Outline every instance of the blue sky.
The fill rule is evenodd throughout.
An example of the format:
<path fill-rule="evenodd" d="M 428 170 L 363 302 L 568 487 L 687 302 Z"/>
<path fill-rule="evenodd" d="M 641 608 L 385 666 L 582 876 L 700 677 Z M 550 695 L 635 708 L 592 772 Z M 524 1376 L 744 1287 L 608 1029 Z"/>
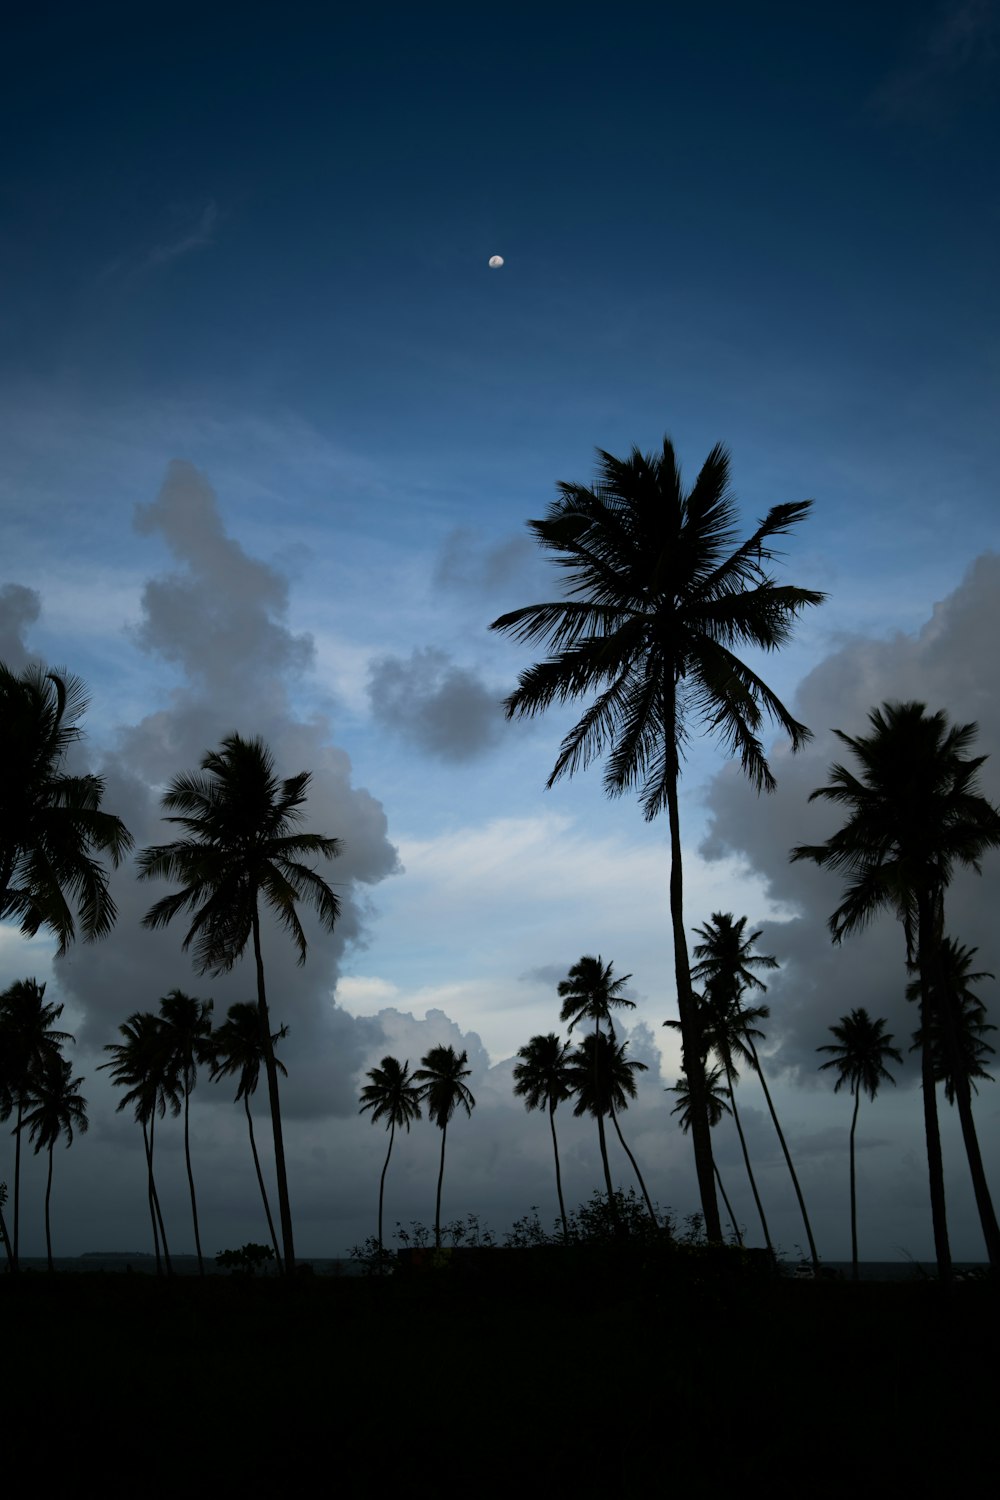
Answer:
<path fill-rule="evenodd" d="M 598 770 L 543 793 L 567 717 L 506 726 L 496 708 L 529 658 L 486 628 L 499 613 L 555 591 L 524 529 L 564 480 L 590 480 L 595 449 L 654 448 L 669 432 L 691 478 L 715 441 L 726 442 L 745 526 L 776 502 L 814 496 L 815 512 L 789 542 L 785 576 L 829 595 L 765 675 L 818 733 L 797 766 L 777 747 L 778 796 L 758 804 L 709 745 L 693 744 L 683 788 L 690 928 L 720 909 L 747 913 L 787 969 L 772 985 L 771 1045 L 782 1103 L 807 1162 L 827 1254 L 845 1253 L 845 1112 L 805 1061 L 858 993 L 908 1036 L 899 936 L 888 923 L 850 952 L 829 950 L 822 925 L 838 894 L 827 877 L 783 869 L 787 846 L 811 838 L 804 805 L 832 756 L 831 726 L 859 732 L 872 702 L 907 694 L 981 723 L 980 747 L 996 756 L 995 665 L 983 644 L 995 622 L 998 349 L 997 4 L 942 4 L 648 8 L 387 6 L 358 16 L 295 4 L 261 17 L 225 7 L 48 7 L 13 27 L 0 115 L 10 152 L 0 238 L 0 535 L 3 595 L 0 643 L 83 675 L 91 691 L 88 750 L 141 843 L 158 840 L 157 789 L 233 728 L 268 736 L 286 772 L 315 770 L 316 816 L 347 845 L 333 877 L 349 899 L 341 938 L 316 939 L 304 972 L 275 950 L 287 999 L 294 1196 L 305 1253 L 335 1252 L 365 1232 L 382 1141 L 353 1111 L 358 1078 L 384 1054 L 454 1040 L 475 1058 L 481 1105 L 451 1163 L 454 1213 L 471 1207 L 502 1224 L 551 1191 L 543 1130 L 509 1100 L 509 1057 L 531 1034 L 557 1026 L 556 980 L 586 951 L 630 971 L 650 1077 L 633 1119 L 655 1195 L 684 1209 L 695 1199 L 689 1156 L 659 1092 L 677 1076 L 666 903 L 666 830 L 602 796 Z M 66 1248 L 143 1244 L 141 1152 L 94 1066 L 117 1024 L 176 984 L 228 1005 L 244 989 L 193 976 L 176 931 L 155 939 L 137 928 L 150 899 L 122 875 L 116 936 L 53 966 L 47 945 L 2 933 L 0 977 L 44 976 L 72 1014 L 96 1125 L 66 1161 Z M 909 1085 L 876 1105 L 882 1133 L 868 1151 L 872 1254 L 929 1253 L 918 1094 Z M 196 1112 L 208 1184 L 243 1166 L 239 1121 L 205 1083 Z M 430 1215 L 434 1141 L 427 1129 L 400 1168 L 400 1214 Z M 993 968 L 990 868 L 962 899 L 963 936 Z M 251 1181 L 216 1211 L 219 1245 L 258 1237 Z M 785 1245 L 798 1233 L 763 1117 L 750 1110 Z M 954 1154 L 956 1249 L 979 1255 L 958 1152 Z M 598 1181 L 600 1163 L 581 1124 L 569 1177 L 579 1197 Z M 135 1210 L 116 1199 L 134 1156 Z M 987 1086 L 979 1104 L 985 1137 L 997 1109 Z"/>

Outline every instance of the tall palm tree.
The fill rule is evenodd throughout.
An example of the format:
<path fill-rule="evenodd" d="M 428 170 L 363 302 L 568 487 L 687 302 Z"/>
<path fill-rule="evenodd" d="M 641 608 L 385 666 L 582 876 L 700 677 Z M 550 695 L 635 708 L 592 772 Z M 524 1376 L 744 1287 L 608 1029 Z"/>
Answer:
<path fill-rule="evenodd" d="M 382 1061 L 382 1067 L 370 1070 L 366 1075 L 371 1082 L 362 1088 L 359 1112 L 371 1111 L 371 1123 L 385 1119 L 389 1137 L 387 1153 L 380 1178 L 378 1221 L 378 1245 L 380 1254 L 383 1249 L 383 1206 L 384 1184 L 397 1126 L 404 1127 L 409 1132 L 412 1120 L 421 1118 L 420 1104 L 421 1090 L 411 1079 L 408 1059 L 402 1067 L 394 1056 L 386 1056 Z"/>
<path fill-rule="evenodd" d="M 988 971 L 972 972 L 971 967 L 977 948 L 967 949 L 948 936 L 942 941 L 930 1016 L 929 1049 L 934 1080 L 943 1082 L 948 1104 L 957 1104 L 965 1148 L 982 1221 L 989 1241 L 1000 1236 L 978 1140 L 971 1101 L 976 1079 L 992 1079 L 982 1060 L 995 1049 L 984 1039 L 987 1032 L 997 1029 L 986 1020 L 986 1006 L 972 990 L 972 986 L 995 976 Z M 907 998 L 919 1000 L 919 980 L 908 985 Z M 915 1049 L 924 1048 L 923 1028 L 918 1028 L 914 1038 Z"/>
<path fill-rule="evenodd" d="M 648 820 L 667 808 L 671 844 L 670 907 L 684 1059 L 691 1090 L 691 1134 L 708 1237 L 721 1240 L 704 1081 L 684 929 L 682 863 L 678 794 L 682 747 L 695 722 L 721 737 L 758 791 L 775 785 L 759 736 L 767 718 L 784 728 L 796 749 L 810 736 L 762 680 L 735 652 L 745 647 L 773 650 L 788 640 L 797 613 L 822 601 L 822 593 L 777 584 L 766 569 L 775 556 L 771 541 L 790 532 L 811 508 L 808 501 L 774 506 L 752 534 L 738 544 L 736 503 L 729 489 L 729 458 L 723 446 L 713 448 L 690 492 L 685 495 L 673 445 L 665 438 L 661 454 L 643 454 L 635 447 L 624 461 L 600 450 L 596 486 L 562 484 L 545 517 L 528 523 L 537 540 L 565 570 L 565 596 L 505 614 L 492 624 L 522 642 L 549 644 L 552 655 L 525 671 L 506 703 L 507 717 L 531 717 L 554 704 L 591 696 L 593 701 L 563 742 L 548 785 L 609 752 L 603 781 L 609 796 L 637 787 Z"/>
<path fill-rule="evenodd" d="M 728 1101 L 732 1090 L 721 1085 L 723 1071 L 720 1066 L 706 1071 L 706 1080 L 710 1127 L 714 1128 L 726 1114 L 733 1115 Z M 682 1133 L 687 1134 L 691 1128 L 690 1093 L 686 1079 L 681 1077 L 673 1087 L 665 1090 L 677 1095 L 677 1102 L 671 1110 L 671 1114 L 677 1114 Z M 743 1240 L 740 1228 L 725 1190 L 717 1162 L 713 1154 L 713 1163 L 717 1185 L 729 1217 L 737 1244 L 742 1248 Z"/>
<path fill-rule="evenodd" d="M 769 971 L 779 968 L 773 955 L 754 954 L 753 947 L 762 934 L 759 930 L 746 936 L 747 918 L 735 919 L 732 913 L 715 913 L 707 925 L 695 931 L 702 940 L 693 951 L 698 962 L 692 971 L 692 977 L 704 982 L 708 1001 L 739 1030 L 743 995 L 749 990 L 765 992 L 767 987 L 754 973 L 755 969 Z M 758 1076 L 792 1181 L 805 1229 L 814 1270 L 819 1270 L 818 1255 L 804 1199 L 784 1133 L 781 1127 L 755 1044 L 763 1034 L 748 1026 L 744 1034 L 746 1059 Z M 765 1019 L 769 1013 L 766 1007 L 757 1007 L 755 1019 Z"/>
<path fill-rule="evenodd" d="M 190 1149 L 189 1120 L 190 1096 L 196 1084 L 198 1066 L 212 1062 L 211 1027 L 212 1000 L 202 1001 L 174 989 L 160 1000 L 161 1034 L 165 1050 L 165 1068 L 173 1077 L 182 1094 L 184 1119 L 184 1146 L 199 1274 L 205 1275 Z"/>
<path fill-rule="evenodd" d="M 64 955 L 76 934 L 77 920 L 85 940 L 106 936 L 115 921 L 116 909 L 108 890 L 107 875 L 96 855 L 107 854 L 116 867 L 133 844 L 121 819 L 100 809 L 106 784 L 96 775 L 69 775 L 63 768 L 67 752 L 82 736 L 78 721 L 88 705 L 81 679 L 31 666 L 18 676 L 0 662 L 0 717 L 4 732 L 5 774 L 0 789 L 0 920 L 19 919 L 22 933 L 32 937 L 44 926 L 58 938 L 58 954 Z"/>
<path fill-rule="evenodd" d="M 629 1042 L 616 1043 L 614 1037 L 595 1031 L 582 1039 L 572 1060 L 571 1078 L 577 1099 L 573 1114 L 578 1117 L 588 1113 L 598 1121 L 600 1136 L 603 1144 L 603 1119 L 606 1114 L 610 1117 L 619 1140 L 633 1168 L 653 1224 L 658 1227 L 657 1217 L 638 1164 L 626 1142 L 619 1123 L 618 1112 L 627 1109 L 629 1100 L 637 1098 L 635 1075 L 646 1070 L 645 1063 L 625 1057 Z M 612 1209 L 613 1220 L 617 1223 L 617 1217 Z"/>
<path fill-rule="evenodd" d="M 458 1056 L 452 1046 L 437 1046 L 421 1059 L 422 1066 L 412 1076 L 420 1086 L 420 1101 L 426 1104 L 429 1117 L 441 1130 L 441 1154 L 437 1188 L 435 1222 L 435 1247 L 440 1249 L 440 1208 L 445 1156 L 447 1126 L 457 1108 L 462 1106 L 469 1118 L 476 1101 L 462 1080 L 472 1075 L 467 1066 L 467 1051 Z"/>
<path fill-rule="evenodd" d="M 175 1117 L 180 1113 L 181 1103 L 176 1077 L 168 1066 L 168 1051 L 160 1018 L 150 1013 L 135 1012 L 118 1028 L 123 1042 L 106 1044 L 104 1050 L 112 1055 L 99 1069 L 110 1069 L 113 1083 L 127 1090 L 117 1107 L 119 1112 L 131 1104 L 135 1119 L 142 1129 L 147 1169 L 147 1190 L 158 1275 L 161 1271 L 160 1243 L 168 1274 L 173 1271 L 164 1223 L 154 1176 L 155 1124 L 157 1115 L 163 1119 L 168 1106 Z"/>
<path fill-rule="evenodd" d="M 253 1160 L 275 1256 L 279 1272 L 284 1269 L 256 1145 L 249 1099 L 257 1088 L 260 1066 L 265 1060 L 265 1048 L 261 1032 L 260 1012 L 257 1003 L 237 1002 L 228 1008 L 226 1022 L 213 1032 L 211 1040 L 213 1059 L 211 1077 L 213 1081 L 225 1076 L 240 1075 L 234 1102 L 243 1100 Z M 288 1036 L 288 1026 L 282 1026 L 270 1039 L 272 1055 L 278 1042 Z M 281 1061 L 275 1057 L 275 1067 L 283 1076 L 287 1076 L 287 1070 Z"/>
<path fill-rule="evenodd" d="M 10 1263 L 15 1272 L 19 1264 L 19 1222 L 21 1159 L 21 1132 L 25 1109 L 30 1095 L 32 1078 L 40 1072 L 46 1063 L 61 1056 L 61 1043 L 75 1039 L 68 1033 L 55 1029 L 54 1024 L 62 1014 L 63 1006 L 44 1002 L 45 985 L 32 978 L 15 982 L 0 994 L 0 1120 L 5 1120 L 15 1113 L 15 1163 L 13 1201 L 13 1238 Z"/>
<path fill-rule="evenodd" d="M 859 1279 L 857 1229 L 855 1158 L 855 1134 L 861 1094 L 865 1091 L 873 1103 L 882 1082 L 896 1083 L 886 1066 L 887 1061 L 902 1062 L 901 1054 L 892 1046 L 893 1036 L 885 1033 L 886 1020 L 882 1019 L 873 1020 L 864 1008 L 857 1008 L 841 1018 L 839 1023 L 829 1028 L 837 1041 L 818 1047 L 818 1051 L 831 1053 L 830 1059 L 819 1066 L 821 1070 L 837 1067 L 838 1072 L 834 1092 L 838 1091 L 846 1083 L 854 1099 L 850 1136 L 850 1192 L 852 1259 L 852 1279 Z"/>
<path fill-rule="evenodd" d="M 150 929 L 164 926 L 184 910 L 195 914 L 182 946 L 193 947 L 198 971 L 217 975 L 232 970 L 252 939 L 272 1125 L 285 1273 L 291 1276 L 295 1263 L 277 1075 L 271 1040 L 260 937 L 260 903 L 264 903 L 291 936 L 303 964 L 308 946 L 295 906 L 307 900 L 329 932 L 339 915 L 339 899 L 315 870 L 301 861 L 303 856 L 335 857 L 341 850 L 337 838 L 297 831 L 311 777 L 307 771 L 279 782 L 271 753 L 259 738 L 246 740 L 234 733 L 201 760 L 202 773 L 177 776 L 164 795 L 165 820 L 183 827 L 187 837 L 170 844 L 148 848 L 139 855 L 139 877 L 181 880 L 181 889 L 157 902 L 142 920 Z"/>
<path fill-rule="evenodd" d="M 564 1240 L 568 1240 L 568 1228 L 562 1189 L 560 1164 L 554 1118 L 558 1104 L 569 1099 L 574 1092 L 568 1042 L 564 1043 L 555 1033 L 537 1035 L 517 1051 L 519 1060 L 513 1071 L 515 1095 L 524 1099 L 526 1109 L 530 1111 L 544 1107 L 548 1112 L 555 1164 L 557 1192 Z"/>
<path fill-rule="evenodd" d="M 752 1166 L 749 1150 L 736 1100 L 735 1089 L 740 1077 L 737 1059 L 752 1066 L 747 1037 L 759 1019 L 765 1019 L 769 1013 L 766 1007 L 750 1007 L 737 1014 L 715 994 L 696 995 L 703 1059 L 715 1053 L 725 1074 L 730 1110 L 737 1132 L 746 1171 L 760 1222 L 766 1248 L 773 1256 L 774 1250 L 763 1204 Z M 668 1020 L 663 1025 L 679 1031 L 680 1021 Z M 754 1038 L 762 1039 L 763 1032 L 753 1031 Z M 715 1123 L 710 1114 L 710 1124 Z"/>
<path fill-rule="evenodd" d="M 604 966 L 601 956 L 584 955 L 570 970 L 567 979 L 559 982 L 558 992 L 563 1001 L 560 1017 L 571 1033 L 578 1021 L 594 1021 L 594 1037 L 601 1035 L 601 1022 L 607 1022 L 609 1036 L 614 1037 L 612 1013 L 613 1008 L 635 1008 L 635 1002 L 626 998 L 622 992 L 632 976 L 628 974 L 614 980 L 612 963 Z M 604 1110 L 597 1114 L 600 1147 L 610 1211 L 613 1220 L 617 1220 L 617 1208 L 608 1159 L 604 1123 Z M 598 1067 L 600 1054 L 596 1043 L 590 1055 L 594 1070 Z M 593 1089 L 596 1095 L 599 1086 L 595 1070 Z"/>
<path fill-rule="evenodd" d="M 947 1284 L 951 1269 L 931 1038 L 944 934 L 944 897 L 956 864 L 979 870 L 983 853 L 1000 845 L 1000 813 L 978 792 L 978 772 L 987 757 L 966 756 L 978 730 L 976 724 L 950 725 L 943 710 L 930 715 L 921 702 L 886 703 L 869 711 L 870 734 L 853 738 L 838 730 L 834 732 L 859 761 L 859 775 L 837 763 L 830 768 L 830 784 L 813 792 L 810 799 L 823 798 L 847 809 L 846 823 L 823 844 L 796 846 L 790 858 L 809 860 L 849 877 L 843 900 L 831 916 L 830 927 L 835 942 L 867 925 L 881 910 L 892 910 L 903 926 L 908 967 L 919 975 L 922 1088 L 932 1217 L 939 1276 Z M 990 1263 L 1000 1265 L 1000 1243 L 988 1220 L 984 1178 L 974 1183 Z"/>
<path fill-rule="evenodd" d="M 86 1101 L 78 1091 L 83 1078 L 71 1078 L 71 1064 L 57 1053 L 47 1055 L 32 1072 L 27 1099 L 28 1108 L 17 1129 L 28 1129 L 36 1154 L 44 1147 L 48 1150 L 48 1169 L 45 1202 L 45 1225 L 48 1271 L 54 1271 L 51 1234 L 50 1205 L 53 1171 L 53 1148 L 61 1135 L 65 1135 L 67 1148 L 72 1144 L 75 1129 L 83 1134 L 88 1128 Z"/>

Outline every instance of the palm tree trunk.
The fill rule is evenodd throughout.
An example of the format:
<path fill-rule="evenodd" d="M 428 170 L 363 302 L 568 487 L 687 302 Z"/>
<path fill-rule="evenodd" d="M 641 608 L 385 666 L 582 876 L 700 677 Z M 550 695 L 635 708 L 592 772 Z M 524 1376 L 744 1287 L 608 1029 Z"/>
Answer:
<path fill-rule="evenodd" d="M 255 900 L 252 915 L 252 925 L 257 981 L 258 998 L 273 1136 L 285 1274 L 291 1277 L 295 1268 L 294 1248 L 281 1120 L 277 1070 L 272 1046 L 261 953 L 259 917 Z"/>
<path fill-rule="evenodd" d="M 13 1269 L 15 1273 L 19 1268 L 19 1203 L 21 1152 L 21 1129 L 23 1113 L 23 1102 L 19 1100 L 17 1111 L 17 1123 L 15 1131 L 15 1166 L 14 1189 L 13 1226 Z"/>
<path fill-rule="evenodd" d="M 153 1162 L 155 1138 L 155 1115 L 151 1118 L 149 1136 L 149 1169 L 152 1198 L 162 1243 L 164 1260 L 167 1275 L 172 1276 L 173 1270 L 162 1213 L 153 1170 Z"/>
<path fill-rule="evenodd" d="M 918 897 L 918 945 L 917 960 L 920 994 L 920 1023 L 922 1031 L 921 1068 L 924 1117 L 933 1229 L 939 1281 L 946 1290 L 951 1287 L 952 1271 L 947 1222 L 942 1153 L 941 1149 L 932 1048 L 932 1010 L 936 965 L 935 961 L 937 930 L 942 924 L 933 920 L 931 897 L 922 891 Z"/>
<path fill-rule="evenodd" d="M 773 1257 L 774 1252 L 762 1203 L 751 1166 L 749 1154 L 736 1103 L 731 1069 L 727 1058 L 722 1056 L 727 1078 L 727 1084 L 734 1122 L 736 1126 L 753 1195 L 760 1219 L 767 1249 Z"/>
<path fill-rule="evenodd" d="M 659 1228 L 657 1217 L 643 1178 L 636 1161 L 623 1136 L 614 1106 L 612 1101 L 610 1108 L 610 1115 L 620 1142 L 630 1161 L 638 1181 L 654 1227 Z"/>
<path fill-rule="evenodd" d="M 380 1258 L 383 1251 L 383 1209 L 384 1185 L 394 1140 L 395 1121 L 391 1120 L 389 1141 L 387 1153 L 380 1178 L 378 1220 L 378 1245 Z M 380 1273 L 383 1268 L 380 1261 Z"/>
<path fill-rule="evenodd" d="M 770 1093 L 765 1080 L 757 1053 L 751 1038 L 746 1035 L 746 1042 L 753 1059 L 753 1065 L 762 1087 L 776 1132 L 778 1136 L 793 1184 L 803 1220 L 814 1270 L 818 1275 L 819 1269 L 819 1261 L 810 1223 L 799 1183 L 785 1138 L 780 1126 Z"/>
<path fill-rule="evenodd" d="M 51 1239 L 50 1218 L 50 1203 L 53 1168 L 53 1150 L 54 1142 L 50 1142 L 48 1149 L 49 1162 L 48 1163 L 47 1184 L 45 1202 L 45 1222 L 47 1257 L 47 1268 L 49 1273 L 54 1273 Z"/>
<path fill-rule="evenodd" d="M 189 1101 L 190 1093 L 187 1080 L 185 1077 L 184 1096 L 184 1138 L 185 1154 L 193 1221 L 194 1235 L 200 1276 L 204 1276 L 205 1272 L 200 1237 L 195 1191 L 191 1161 L 189 1138 Z"/>
<path fill-rule="evenodd" d="M 859 1277 L 856 1201 L 855 1146 L 855 1132 L 860 1100 L 861 1088 L 855 1084 L 855 1101 L 850 1134 L 850 1200 L 852 1256 L 852 1280 L 858 1281 Z"/>
<path fill-rule="evenodd" d="M 938 989 L 941 1025 L 954 1093 L 957 1102 L 963 1138 L 978 1211 L 990 1265 L 995 1270 L 1000 1263 L 1000 1232 L 984 1169 L 972 1112 L 970 1082 L 961 1057 L 956 1029 L 955 1007 L 951 996 L 943 990 Z"/>
<path fill-rule="evenodd" d="M 607 1190 L 610 1215 L 614 1232 L 617 1238 L 621 1231 L 608 1159 L 603 1114 L 598 1107 L 597 1118 L 599 1137 L 599 1142 Z M 599 1105 L 600 1099 L 600 1092 L 598 1074 L 599 1043 L 595 1041 L 594 1056 L 594 1102 Z M 595 1038 L 600 1036 L 600 1019 L 595 1022 Z"/>
<path fill-rule="evenodd" d="M 676 688 L 672 673 L 668 673 L 664 707 L 665 750 L 672 762 L 666 780 L 671 857 L 670 870 L 670 906 L 678 1009 L 682 1036 L 682 1065 L 688 1080 L 690 1121 L 696 1169 L 706 1233 L 709 1240 L 721 1242 L 722 1234 L 715 1185 L 704 1063 L 691 984 L 688 954 L 683 922 L 683 877 L 677 787 L 680 772 L 677 755 Z"/>
<path fill-rule="evenodd" d="M 726 1194 L 718 1167 L 713 1156 L 713 1163 L 717 1184 L 730 1220 L 738 1246 L 743 1249 L 743 1239 L 731 1205 Z"/>
<path fill-rule="evenodd" d="M 442 1141 L 439 1173 L 437 1187 L 435 1223 L 435 1248 L 440 1250 L 440 1216 L 443 1174 L 444 1170 L 447 1122 L 442 1123 Z"/>
<path fill-rule="evenodd" d="M 256 1146 L 248 1093 L 243 1095 L 251 1147 L 257 1178 L 261 1193 L 267 1221 L 279 1273 L 282 1273 L 283 1265 L 265 1186 Z"/>
<path fill-rule="evenodd" d="M 0 1231 L 8 1261 L 8 1269 L 13 1272 L 13 1251 L 2 1206 L 6 1195 L 6 1184 L 0 1184 L 3 1190 L 0 1194 Z"/>
<path fill-rule="evenodd" d="M 564 1241 L 568 1243 L 569 1237 L 562 1187 L 560 1165 L 554 1121 L 555 1103 L 550 1101 L 549 1112 L 555 1164 L 557 1190 Z"/>
<path fill-rule="evenodd" d="M 143 1133 L 144 1149 L 147 1165 L 147 1195 L 153 1233 L 157 1275 L 162 1277 L 163 1271 L 160 1249 L 159 1237 L 153 1191 L 152 1161 L 149 1138 L 146 1124 L 144 1119 L 141 1123 Z"/>

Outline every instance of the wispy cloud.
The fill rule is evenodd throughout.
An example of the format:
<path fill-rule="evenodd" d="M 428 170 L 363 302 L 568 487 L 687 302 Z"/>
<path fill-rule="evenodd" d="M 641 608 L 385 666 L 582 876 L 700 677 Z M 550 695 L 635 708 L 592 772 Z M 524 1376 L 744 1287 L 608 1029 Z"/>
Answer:
<path fill-rule="evenodd" d="M 938 112 L 952 101 L 959 87 L 964 91 L 975 76 L 994 69 L 1000 56 L 1000 6 L 992 0 L 953 0 L 941 8 L 934 24 L 916 35 L 907 53 L 876 89 L 871 101 L 874 108 L 886 117 L 900 119 L 920 118 Z"/>
<path fill-rule="evenodd" d="M 214 243 L 214 237 L 219 218 L 218 208 L 214 201 L 210 201 L 203 209 L 196 221 L 187 223 L 173 238 L 153 247 L 146 259 L 147 266 L 162 265 L 198 249 L 204 248 Z"/>

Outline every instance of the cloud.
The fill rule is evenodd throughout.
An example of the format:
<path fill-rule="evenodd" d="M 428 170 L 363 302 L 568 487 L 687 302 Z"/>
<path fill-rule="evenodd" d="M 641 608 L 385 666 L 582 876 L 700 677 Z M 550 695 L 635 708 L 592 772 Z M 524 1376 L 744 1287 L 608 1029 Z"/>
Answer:
<path fill-rule="evenodd" d="M 12 582 L 0 588 L 0 661 L 17 673 L 22 672 L 32 659 L 24 641 L 25 632 L 39 618 L 41 607 L 39 595 L 34 590 Z"/>
<path fill-rule="evenodd" d="M 938 113 L 962 99 L 980 79 L 990 79 L 1000 54 L 1000 12 L 995 0 L 954 0 L 941 8 L 936 22 L 915 37 L 906 54 L 875 90 L 872 106 L 885 117 L 903 120 L 924 118 Z"/>
<path fill-rule="evenodd" d="M 538 550 L 528 535 L 517 535 L 485 547 L 478 534 L 469 528 L 459 527 L 452 530 L 446 538 L 434 570 L 434 586 L 475 593 L 478 597 L 504 589 L 521 579 L 538 557 Z"/>
<path fill-rule="evenodd" d="M 214 243 L 214 235 L 219 219 L 217 204 L 211 201 L 205 205 L 197 219 L 191 222 L 190 213 L 177 214 L 183 223 L 174 237 L 153 247 L 147 257 L 147 265 L 152 266 L 165 264 L 193 251 L 207 247 Z M 184 219 L 188 220 L 187 224 L 183 224 Z"/>
<path fill-rule="evenodd" d="M 436 648 L 415 649 L 408 659 L 386 654 L 373 662 L 369 671 L 368 696 L 375 721 L 428 754 L 449 762 L 466 762 L 483 754 L 497 745 L 503 728 L 502 693 L 487 687 L 473 672 L 454 664 L 449 654 Z"/>
<path fill-rule="evenodd" d="M 797 756 L 781 750 L 774 756 L 779 789 L 769 798 L 748 799 L 734 767 L 715 777 L 707 797 L 712 821 L 701 851 L 708 860 L 737 853 L 763 878 L 771 901 L 798 914 L 790 921 L 751 921 L 762 929 L 759 951 L 777 956 L 783 969 L 769 978 L 770 1038 L 777 1065 L 799 1070 L 804 1081 L 818 1082 L 816 1047 L 830 1040 L 827 1028 L 853 1007 L 865 1007 L 872 1016 L 884 1017 L 906 1057 L 905 1072 L 913 1081 L 918 1066 L 906 1051 L 917 1020 L 906 999 L 903 938 L 897 922 L 887 915 L 862 934 L 833 947 L 826 922 L 841 896 L 838 878 L 810 864 L 788 862 L 792 845 L 822 843 L 838 825 L 837 808 L 823 802 L 808 803 L 809 793 L 827 782 L 830 763 L 847 759 L 834 727 L 853 735 L 866 732 L 868 710 L 886 700 L 921 700 L 931 712 L 944 708 L 952 722 L 979 722 L 975 752 L 990 756 L 981 770 L 981 791 L 995 803 L 1000 801 L 1000 701 L 996 693 L 995 641 L 1000 630 L 1000 555 L 986 553 L 975 561 L 960 586 L 938 605 L 917 635 L 899 634 L 887 640 L 854 639 L 823 661 L 800 685 L 795 714 L 815 730 L 815 740 Z M 1000 855 L 987 856 L 981 878 L 969 871 L 957 873 L 946 901 L 946 928 L 962 943 L 980 948 L 976 967 L 1000 972 L 995 916 L 1000 889 Z"/>

